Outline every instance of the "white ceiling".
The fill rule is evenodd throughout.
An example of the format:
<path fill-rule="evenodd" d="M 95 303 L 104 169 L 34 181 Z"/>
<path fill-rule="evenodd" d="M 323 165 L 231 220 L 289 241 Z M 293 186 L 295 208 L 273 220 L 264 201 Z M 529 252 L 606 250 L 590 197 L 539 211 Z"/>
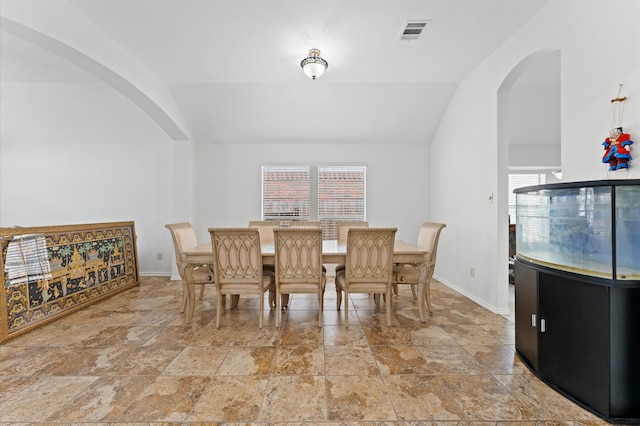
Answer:
<path fill-rule="evenodd" d="M 379 142 L 422 143 L 430 140 L 459 81 L 549 1 L 546 0 L 223 0 L 39 0 L 45 2 L 68 2 L 95 25 L 94 31 L 101 31 L 165 83 L 175 98 L 194 138 L 199 142 L 333 143 L 338 142 L 363 143 Z M 31 81 L 81 82 L 96 81 L 87 72 L 3 30 L 0 39 L 0 83 Z M 324 76 L 314 82 L 304 76 L 299 64 L 311 47 L 319 48 L 330 66 Z M 398 40 L 405 21 L 428 18 L 432 23 L 420 41 L 407 42 Z M 66 17 L 55 17 L 63 24 Z"/>

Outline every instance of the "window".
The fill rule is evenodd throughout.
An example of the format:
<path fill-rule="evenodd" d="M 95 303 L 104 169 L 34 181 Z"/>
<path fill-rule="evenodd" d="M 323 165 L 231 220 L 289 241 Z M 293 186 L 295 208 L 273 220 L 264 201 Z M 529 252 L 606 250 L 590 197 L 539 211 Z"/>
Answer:
<path fill-rule="evenodd" d="M 366 166 L 339 165 L 335 166 L 268 166 L 262 166 L 262 220 L 320 220 L 324 239 L 337 239 L 337 222 L 343 220 L 366 220 Z"/>
<path fill-rule="evenodd" d="M 516 196 L 513 192 L 515 189 L 523 187 L 545 184 L 545 174 L 509 174 L 509 180 L 508 184 L 509 196 L 508 206 L 509 210 L 509 224 L 516 224 Z"/>
<path fill-rule="evenodd" d="M 310 220 L 310 166 L 262 166 L 262 220 Z"/>

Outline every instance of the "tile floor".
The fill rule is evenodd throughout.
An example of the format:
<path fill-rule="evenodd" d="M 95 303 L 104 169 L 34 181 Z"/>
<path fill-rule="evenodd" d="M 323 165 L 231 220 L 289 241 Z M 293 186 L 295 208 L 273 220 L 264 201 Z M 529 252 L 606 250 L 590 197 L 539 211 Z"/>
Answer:
<path fill-rule="evenodd" d="M 404 425 L 447 424 L 590 425 L 607 424 L 549 388 L 528 371 L 514 352 L 514 324 L 509 318 L 491 313 L 434 280 L 432 292 L 434 313 L 425 324 L 417 322 L 418 312 L 408 287 L 401 287 L 400 295 L 394 298 L 394 327 L 385 326 L 384 309 L 376 311 L 372 299 L 364 295 L 352 295 L 349 328 L 343 327 L 343 312 L 335 311 L 335 287 L 329 282 L 325 296 L 324 326 L 318 329 L 316 301 L 305 295 L 294 295 L 282 329 L 275 329 L 275 312 L 266 312 L 264 329 L 258 329 L 257 298 L 242 298 L 238 309 L 225 312 L 220 329 L 215 329 L 215 289 L 207 287 L 204 300 L 198 301 L 193 325 L 186 325 L 184 314 L 180 313 L 181 283 L 167 278 L 142 277 L 141 285 L 0 345 L 0 424 L 37 424 L 201 424 L 234 423 L 238 424 L 309 423 L 329 425 L 386 424 Z"/>

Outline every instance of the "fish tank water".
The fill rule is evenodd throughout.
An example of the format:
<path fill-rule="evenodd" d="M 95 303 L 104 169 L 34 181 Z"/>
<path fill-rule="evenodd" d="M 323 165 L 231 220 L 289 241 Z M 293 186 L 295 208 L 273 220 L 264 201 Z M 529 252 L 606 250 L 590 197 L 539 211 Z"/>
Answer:
<path fill-rule="evenodd" d="M 516 244 L 517 258 L 548 267 L 584 275 L 620 281 L 640 280 L 640 180 L 607 180 L 603 181 L 574 182 L 536 186 L 516 189 Z"/>

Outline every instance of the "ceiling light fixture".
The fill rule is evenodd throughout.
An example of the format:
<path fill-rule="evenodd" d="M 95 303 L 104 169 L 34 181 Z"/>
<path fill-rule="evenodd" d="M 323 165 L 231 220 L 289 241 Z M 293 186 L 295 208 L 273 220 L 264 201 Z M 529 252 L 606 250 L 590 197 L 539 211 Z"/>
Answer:
<path fill-rule="evenodd" d="M 318 77 L 322 76 L 328 66 L 327 61 L 323 59 L 320 55 L 320 50 L 314 48 L 309 50 L 309 53 L 307 57 L 301 61 L 301 66 L 305 74 L 309 77 L 314 80 Z"/>

